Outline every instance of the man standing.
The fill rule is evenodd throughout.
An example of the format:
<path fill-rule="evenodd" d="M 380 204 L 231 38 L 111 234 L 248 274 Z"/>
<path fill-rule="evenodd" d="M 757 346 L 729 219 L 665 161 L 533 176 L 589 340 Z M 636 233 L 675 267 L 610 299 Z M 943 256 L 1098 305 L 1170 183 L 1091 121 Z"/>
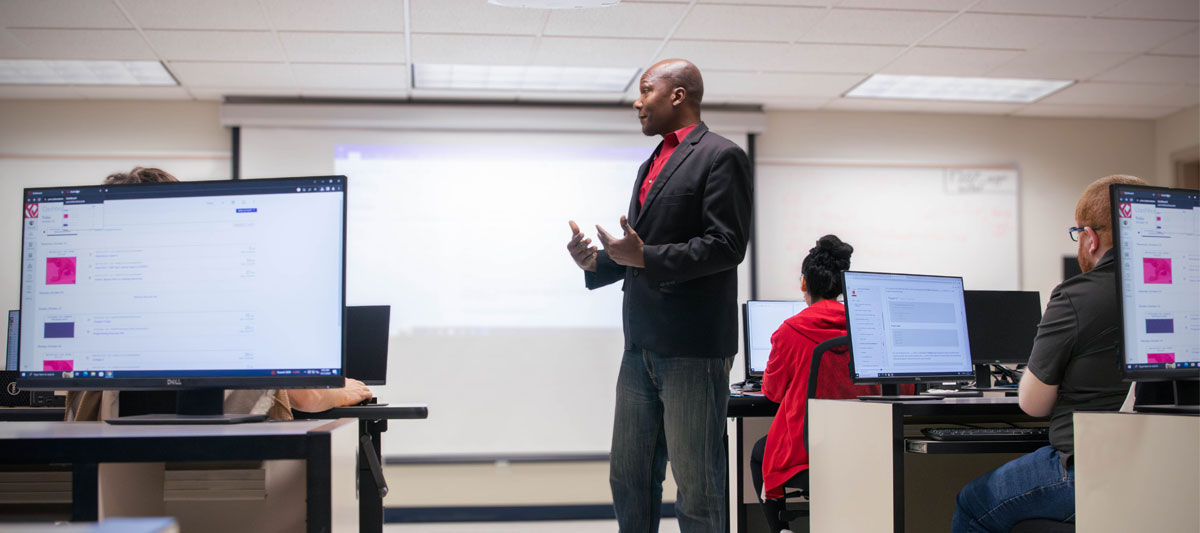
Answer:
<path fill-rule="evenodd" d="M 596 227 L 603 250 L 596 250 L 574 222 L 569 222 L 573 235 L 567 247 L 578 266 L 585 271 L 585 284 L 590 290 L 623 280 L 624 353 L 618 378 L 609 481 L 621 532 L 657 532 L 667 457 L 679 489 L 675 512 L 682 532 L 724 531 L 726 461 L 722 443 L 728 399 L 728 374 L 737 346 L 737 267 L 745 256 L 751 219 L 750 165 L 746 154 L 736 144 L 709 131 L 699 116 L 704 84 L 698 69 L 687 60 L 671 59 L 654 64 L 640 79 L 640 95 L 634 104 L 645 136 L 661 135 L 664 139 L 639 170 L 627 215 L 619 219 L 624 235 L 619 239 Z"/>
<path fill-rule="evenodd" d="M 1074 517 L 1073 413 L 1077 411 L 1116 411 L 1122 406 L 1131 384 L 1123 382 L 1117 344 L 1120 333 L 1120 314 L 1118 308 L 1110 210 L 1109 187 L 1113 183 L 1145 185 L 1143 180 L 1131 176 L 1113 175 L 1098 180 L 1087 187 L 1077 205 L 1075 215 L 1076 227 L 1068 229 L 1072 239 L 1078 241 L 1078 261 L 1083 272 L 1055 287 L 1041 321 L 1029 362 L 1019 384 L 1019 402 L 1023 411 L 1034 417 L 1050 416 L 1050 445 L 1010 462 L 968 483 L 959 494 L 953 522 L 953 532 L 1009 531 L 1016 522 L 1037 517 L 1063 521 Z"/>

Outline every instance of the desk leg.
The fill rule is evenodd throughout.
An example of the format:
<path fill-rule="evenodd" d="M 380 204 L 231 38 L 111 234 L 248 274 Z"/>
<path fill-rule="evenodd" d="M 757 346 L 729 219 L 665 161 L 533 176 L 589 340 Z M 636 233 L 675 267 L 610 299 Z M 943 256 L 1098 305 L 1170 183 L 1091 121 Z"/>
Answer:
<path fill-rule="evenodd" d="M 311 533 L 330 531 L 332 519 L 331 510 L 332 492 L 331 488 L 332 480 L 331 472 L 332 464 L 330 439 L 328 435 L 323 435 L 316 437 L 310 437 L 308 445 L 308 455 L 306 463 L 306 523 L 307 531 Z"/>
<path fill-rule="evenodd" d="M 382 533 L 383 521 L 383 501 L 379 494 L 379 489 L 368 464 L 360 456 L 358 471 L 359 489 L 358 493 L 359 501 L 360 533 Z M 374 448 L 370 450 L 362 450 L 362 453 L 374 453 L 382 465 L 381 446 L 381 433 L 387 429 L 387 420 L 359 420 L 359 435 L 370 435 Z"/>
<path fill-rule="evenodd" d="M 94 522 L 99 520 L 99 488 L 98 463 L 73 463 L 72 468 L 72 521 L 79 522 Z"/>
<path fill-rule="evenodd" d="M 744 437 L 743 419 L 739 417 L 735 421 L 736 427 L 736 436 L 734 440 L 733 446 L 736 451 L 737 484 L 733 496 L 737 509 L 737 524 L 736 533 L 742 533 L 746 532 L 746 525 L 745 506 L 743 503 L 743 487 L 745 476 L 743 465 L 744 461 L 744 452 L 742 444 Z"/>

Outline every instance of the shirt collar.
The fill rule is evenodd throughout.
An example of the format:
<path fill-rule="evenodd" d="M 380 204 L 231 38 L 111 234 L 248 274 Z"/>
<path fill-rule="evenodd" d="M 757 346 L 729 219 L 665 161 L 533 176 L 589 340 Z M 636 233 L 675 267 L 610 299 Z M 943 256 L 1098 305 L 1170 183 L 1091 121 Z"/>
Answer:
<path fill-rule="evenodd" d="M 686 126 L 677 130 L 664 135 L 664 145 L 673 147 L 678 146 L 683 139 L 693 130 L 699 125 L 697 124 L 691 124 L 693 125 Z"/>

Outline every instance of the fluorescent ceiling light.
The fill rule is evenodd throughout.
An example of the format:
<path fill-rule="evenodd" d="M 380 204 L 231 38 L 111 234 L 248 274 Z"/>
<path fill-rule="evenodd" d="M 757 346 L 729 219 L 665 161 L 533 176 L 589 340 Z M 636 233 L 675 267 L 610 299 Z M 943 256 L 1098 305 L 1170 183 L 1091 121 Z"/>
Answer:
<path fill-rule="evenodd" d="M 479 65 L 414 64 L 413 69 L 413 88 L 418 89 L 499 90 L 532 91 L 624 92 L 639 72 L 639 68 L 615 68 Z"/>
<path fill-rule="evenodd" d="M 159 61 L 62 60 L 36 60 L 18 59 L 16 60 L 0 60 L 0 84 L 55 85 L 74 85 L 173 86 L 179 84 Z"/>
<path fill-rule="evenodd" d="M 1004 102 L 1031 103 L 1073 84 L 1074 80 L 1052 80 L 1030 79 L 895 75 L 875 74 L 846 93 L 845 97 L 967 101 L 982 102 Z"/>
<path fill-rule="evenodd" d="M 507 7 L 529 8 L 552 9 L 577 9 L 616 6 L 621 0 L 487 0 L 490 4 Z"/>

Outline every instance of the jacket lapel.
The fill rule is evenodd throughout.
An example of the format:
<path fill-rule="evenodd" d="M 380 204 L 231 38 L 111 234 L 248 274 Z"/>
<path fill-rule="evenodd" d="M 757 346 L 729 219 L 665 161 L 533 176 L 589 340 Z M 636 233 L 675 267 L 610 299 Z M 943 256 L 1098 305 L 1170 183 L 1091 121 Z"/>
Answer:
<path fill-rule="evenodd" d="M 681 164 L 692 152 L 694 146 L 708 130 L 704 123 L 700 122 L 679 145 L 675 150 L 666 164 L 655 180 L 640 211 L 644 212 L 648 210 L 666 184 Z M 642 180 L 638 179 L 639 186 Z M 636 228 L 635 224 L 630 224 Z"/>
<path fill-rule="evenodd" d="M 630 226 L 635 225 L 639 217 L 640 211 L 640 207 L 638 203 L 638 198 L 641 185 L 645 178 L 651 165 L 653 160 L 651 159 L 644 162 L 639 169 L 636 181 L 635 181 L 631 200 L 627 215 Z"/>

